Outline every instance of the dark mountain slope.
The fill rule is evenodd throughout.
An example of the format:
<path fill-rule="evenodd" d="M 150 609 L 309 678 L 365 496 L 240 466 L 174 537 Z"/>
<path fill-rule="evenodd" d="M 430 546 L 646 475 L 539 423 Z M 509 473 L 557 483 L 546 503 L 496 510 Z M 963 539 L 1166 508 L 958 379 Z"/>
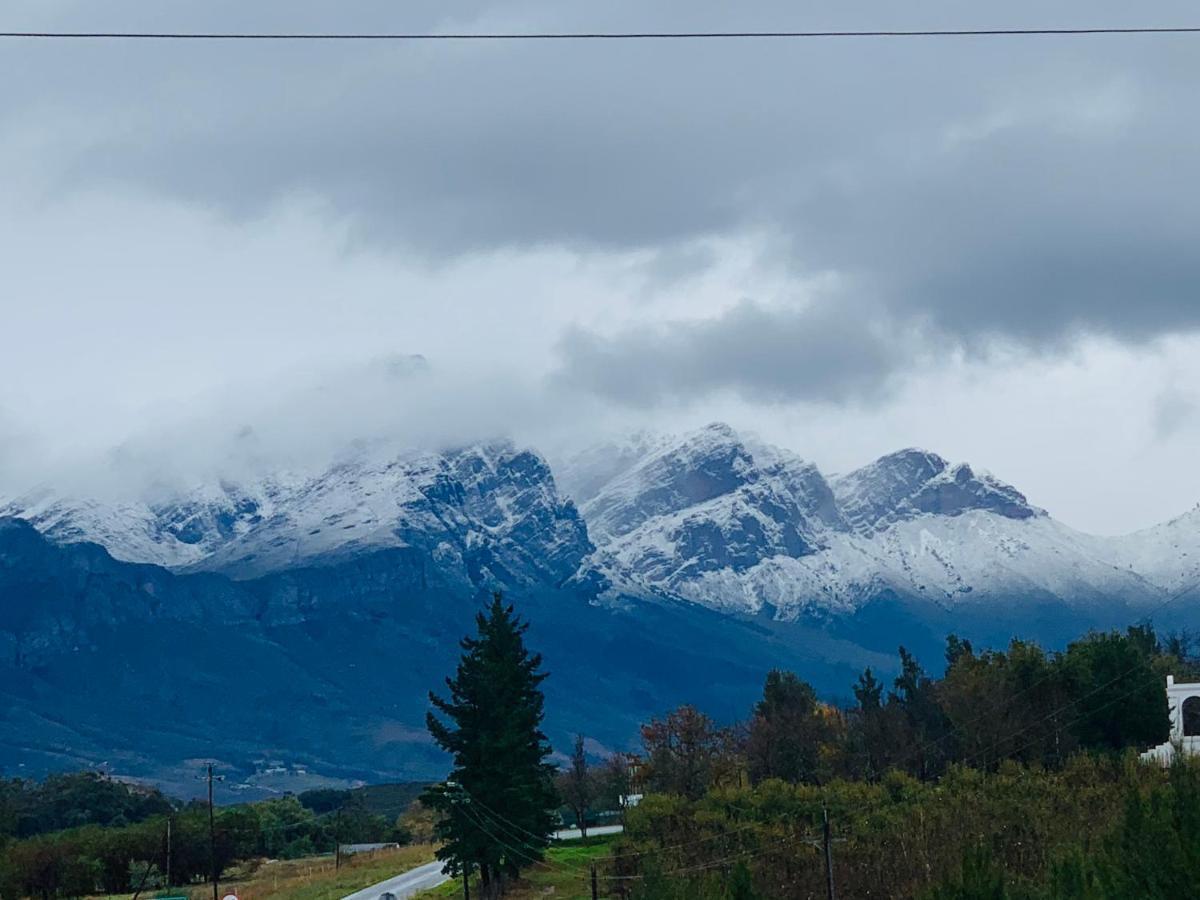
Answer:
<path fill-rule="evenodd" d="M 387 549 L 337 565 L 297 570 L 239 583 L 215 575 L 176 575 L 157 567 L 120 563 L 92 544 L 53 545 L 24 522 L 0 522 L 0 766 L 24 774 L 102 763 L 122 773 L 152 778 L 191 793 L 196 758 L 217 758 L 239 778 L 261 785 L 265 761 L 276 760 L 336 779 L 397 780 L 438 776 L 443 764 L 422 729 L 427 693 L 452 669 L 460 636 L 469 630 L 481 597 L 443 584 L 410 550 Z M 863 665 L 888 666 L 888 659 L 811 626 L 727 617 L 675 601 L 627 601 L 598 606 L 581 590 L 517 590 L 509 594 L 532 623 L 529 641 L 546 655 L 550 737 L 561 747 L 578 730 L 609 746 L 629 746 L 645 718 L 688 700 L 724 716 L 740 715 L 760 690 L 765 671 L 773 666 L 796 667 L 827 691 L 843 689 Z"/>

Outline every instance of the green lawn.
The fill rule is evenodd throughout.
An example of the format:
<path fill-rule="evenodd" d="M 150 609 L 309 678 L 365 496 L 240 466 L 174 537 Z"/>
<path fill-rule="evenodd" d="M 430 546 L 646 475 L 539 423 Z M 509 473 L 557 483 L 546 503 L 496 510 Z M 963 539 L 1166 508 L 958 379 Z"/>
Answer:
<path fill-rule="evenodd" d="M 546 863 L 523 871 L 520 882 L 506 894 L 506 900 L 529 900 L 533 898 L 552 897 L 556 900 L 591 900 L 588 866 L 592 860 L 607 856 L 612 852 L 611 845 L 621 835 L 607 835 L 588 839 L 586 844 L 577 840 L 555 844 L 548 851 Z M 436 889 L 420 895 L 422 899 L 461 897 L 462 889 L 461 882 L 449 882 Z M 606 896 L 602 879 L 600 897 Z M 478 896 L 473 889 L 472 896 Z"/>

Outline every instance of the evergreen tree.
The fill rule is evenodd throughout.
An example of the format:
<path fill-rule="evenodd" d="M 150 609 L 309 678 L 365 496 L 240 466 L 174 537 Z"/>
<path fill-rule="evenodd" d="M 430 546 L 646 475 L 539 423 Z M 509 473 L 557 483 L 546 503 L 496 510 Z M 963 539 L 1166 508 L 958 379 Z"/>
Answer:
<path fill-rule="evenodd" d="M 919 751 L 916 755 L 914 773 L 923 779 L 938 775 L 952 749 L 945 739 L 950 727 L 937 699 L 938 684 L 926 674 L 914 655 L 901 646 L 899 650 L 901 671 L 894 681 L 895 690 L 889 695 L 889 707 L 900 709 L 909 730 L 909 741 Z"/>
<path fill-rule="evenodd" d="M 424 801 L 442 814 L 436 830 L 444 842 L 438 853 L 454 874 L 478 872 L 485 899 L 500 896 L 506 880 L 541 859 L 554 823 L 553 767 L 545 761 L 552 751 L 541 728 L 544 700 L 540 685 L 547 675 L 540 671 L 542 656 L 530 653 L 523 642 L 527 627 L 497 592 L 487 610 L 476 615 L 477 635 L 460 641 L 463 653 L 453 678 L 447 678 L 448 699 L 430 693 L 431 703 L 449 722 L 429 712 L 426 725 L 437 744 L 454 757 L 449 782 L 425 794 Z"/>
<path fill-rule="evenodd" d="M 809 783 L 820 782 L 828 773 L 824 771 L 821 748 L 833 732 L 818 703 L 816 693 L 812 686 L 791 672 L 772 670 L 767 676 L 762 700 L 757 704 L 748 728 L 745 745 L 748 771 L 752 782 L 757 783 L 768 778 L 778 778 L 792 783 L 805 782 Z"/>
<path fill-rule="evenodd" d="M 861 710 L 865 713 L 877 710 L 881 707 L 883 690 L 883 686 L 875 677 L 872 671 L 868 666 L 863 672 L 853 688 L 853 692 Z"/>
<path fill-rule="evenodd" d="M 852 689 L 858 705 L 853 713 L 848 750 L 855 763 L 855 771 L 867 780 L 874 780 L 881 776 L 889 765 L 893 744 L 889 734 L 888 720 L 891 712 L 883 706 L 883 685 L 868 666 Z"/>
<path fill-rule="evenodd" d="M 1166 740 L 1170 729 L 1167 701 L 1163 686 L 1164 671 L 1156 671 L 1155 660 L 1160 659 L 1154 634 L 1146 628 L 1131 627 L 1123 634 L 1116 632 L 1092 634 L 1069 645 L 1062 659 L 1067 682 L 1076 701 L 1074 730 L 1081 744 L 1090 749 L 1118 751 L 1127 746 L 1151 746 Z"/>

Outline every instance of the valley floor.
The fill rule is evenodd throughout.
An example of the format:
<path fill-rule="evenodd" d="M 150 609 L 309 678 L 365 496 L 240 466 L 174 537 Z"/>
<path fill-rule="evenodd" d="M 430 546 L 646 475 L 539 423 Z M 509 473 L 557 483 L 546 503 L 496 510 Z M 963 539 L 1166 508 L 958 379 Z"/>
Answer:
<path fill-rule="evenodd" d="M 260 865 L 239 865 L 220 886 L 222 895 L 232 891 L 241 900 L 339 900 L 346 895 L 433 860 L 435 851 L 432 845 L 413 845 L 407 847 L 344 859 L 340 868 L 335 868 L 333 856 L 327 855 L 284 861 L 265 862 Z M 142 897 L 152 900 L 157 897 L 185 897 L 189 900 L 208 900 L 211 896 L 211 885 L 192 885 L 184 888 L 159 889 L 143 892 Z M 130 892 L 109 897 L 102 900 L 129 900 Z"/>

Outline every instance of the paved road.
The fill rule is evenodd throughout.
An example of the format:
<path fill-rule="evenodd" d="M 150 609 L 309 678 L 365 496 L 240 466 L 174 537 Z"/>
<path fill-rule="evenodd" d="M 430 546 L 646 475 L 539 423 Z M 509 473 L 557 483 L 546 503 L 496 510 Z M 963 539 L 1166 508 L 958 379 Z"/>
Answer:
<path fill-rule="evenodd" d="M 415 868 L 380 883 L 346 896 L 341 900 L 377 900 L 383 893 L 390 892 L 399 900 L 411 897 L 421 891 L 432 889 L 450 879 L 443 869 L 443 863 L 439 861 L 431 863 Z"/>

